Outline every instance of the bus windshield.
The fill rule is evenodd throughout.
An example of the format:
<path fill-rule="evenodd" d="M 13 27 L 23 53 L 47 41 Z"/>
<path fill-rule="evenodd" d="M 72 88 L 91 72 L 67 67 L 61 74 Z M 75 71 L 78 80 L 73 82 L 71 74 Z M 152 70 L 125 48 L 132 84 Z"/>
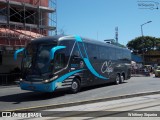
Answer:
<path fill-rule="evenodd" d="M 54 44 L 42 44 L 38 45 L 34 44 L 29 44 L 25 50 L 24 55 L 22 67 L 26 72 L 27 70 L 27 74 L 34 75 L 41 75 L 46 73 L 50 73 L 52 69 L 51 67 L 50 56 L 50 51 L 52 47 L 57 46 Z"/>

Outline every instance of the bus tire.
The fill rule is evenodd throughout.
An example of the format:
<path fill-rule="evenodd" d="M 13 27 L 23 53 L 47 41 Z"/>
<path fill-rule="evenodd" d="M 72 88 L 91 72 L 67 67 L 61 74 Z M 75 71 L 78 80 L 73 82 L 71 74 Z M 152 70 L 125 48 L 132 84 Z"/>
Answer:
<path fill-rule="evenodd" d="M 124 81 L 124 76 L 122 75 L 121 74 L 120 83 L 123 83 Z"/>
<path fill-rule="evenodd" d="M 71 85 L 71 91 L 72 93 L 76 93 L 79 92 L 80 88 L 80 80 L 78 78 L 74 78 Z"/>
<path fill-rule="evenodd" d="M 117 86 L 120 82 L 120 75 L 118 74 L 116 76 L 115 83 Z"/>

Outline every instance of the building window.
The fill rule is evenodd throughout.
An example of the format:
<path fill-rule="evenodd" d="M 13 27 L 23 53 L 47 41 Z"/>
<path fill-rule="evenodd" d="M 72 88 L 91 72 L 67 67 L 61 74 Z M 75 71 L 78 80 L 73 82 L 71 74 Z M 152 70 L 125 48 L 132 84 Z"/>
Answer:
<path fill-rule="evenodd" d="M 6 13 L 6 9 L 0 9 L 0 21 L 6 21 L 7 19 Z"/>

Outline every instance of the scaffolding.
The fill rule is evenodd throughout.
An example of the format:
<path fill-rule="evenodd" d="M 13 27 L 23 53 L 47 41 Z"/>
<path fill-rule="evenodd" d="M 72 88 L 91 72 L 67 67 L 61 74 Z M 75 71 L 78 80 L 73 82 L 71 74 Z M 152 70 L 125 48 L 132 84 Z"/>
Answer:
<path fill-rule="evenodd" d="M 28 42 L 29 41 L 35 38 L 51 35 L 57 34 L 56 25 L 57 21 L 56 12 L 56 0 L 0 0 L 0 51 L 2 51 L 2 48 L 12 47 L 10 48 L 15 49 L 18 47 L 22 47 L 25 46 Z"/>

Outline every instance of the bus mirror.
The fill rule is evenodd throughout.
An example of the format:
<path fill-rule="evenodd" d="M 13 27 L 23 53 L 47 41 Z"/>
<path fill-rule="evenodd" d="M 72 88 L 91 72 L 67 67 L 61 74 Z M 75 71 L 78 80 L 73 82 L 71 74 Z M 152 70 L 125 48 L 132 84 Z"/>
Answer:
<path fill-rule="evenodd" d="M 53 60 L 54 59 L 54 55 L 56 51 L 62 49 L 66 48 L 66 46 L 55 46 L 57 47 L 53 47 L 50 51 L 50 60 Z"/>
<path fill-rule="evenodd" d="M 14 54 L 14 60 L 17 60 L 17 56 L 20 52 L 24 51 L 24 48 L 22 48 L 17 50 L 16 50 Z"/>

